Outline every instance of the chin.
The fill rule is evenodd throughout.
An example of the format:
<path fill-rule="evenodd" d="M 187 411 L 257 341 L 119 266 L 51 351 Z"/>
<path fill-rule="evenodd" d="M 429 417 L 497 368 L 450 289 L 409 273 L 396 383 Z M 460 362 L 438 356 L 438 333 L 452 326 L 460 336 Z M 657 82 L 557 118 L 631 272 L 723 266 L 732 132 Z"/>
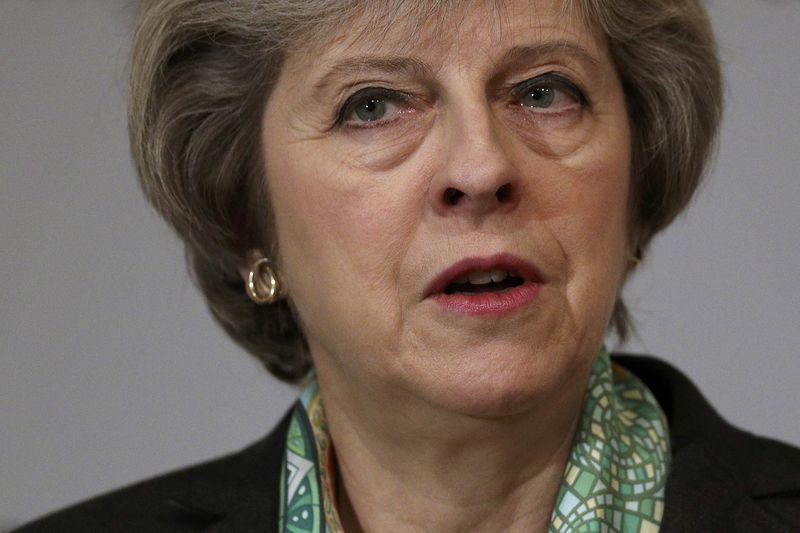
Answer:
<path fill-rule="evenodd" d="M 571 397 L 577 392 L 582 393 L 582 381 L 574 378 L 583 374 L 583 365 L 580 357 L 574 352 L 567 354 L 557 350 L 532 351 L 526 343 L 525 348 L 505 346 L 485 347 L 481 349 L 472 348 L 465 354 L 452 354 L 447 358 L 451 364 L 426 365 L 425 376 L 416 384 L 428 390 L 420 392 L 432 403 L 445 410 L 465 416 L 493 419 L 518 416 L 546 404 L 558 403 L 560 396 Z"/>

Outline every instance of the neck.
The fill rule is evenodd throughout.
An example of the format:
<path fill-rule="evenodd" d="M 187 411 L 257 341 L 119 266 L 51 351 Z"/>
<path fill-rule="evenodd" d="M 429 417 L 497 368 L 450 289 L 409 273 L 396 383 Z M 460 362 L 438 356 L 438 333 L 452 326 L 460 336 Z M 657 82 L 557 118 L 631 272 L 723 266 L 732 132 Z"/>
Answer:
<path fill-rule="evenodd" d="M 320 384 L 339 469 L 339 514 L 346 533 L 381 531 L 493 532 L 498 531 L 547 532 L 578 421 L 586 380 L 582 379 L 570 395 L 559 394 L 524 412 L 507 417 L 488 419 L 441 412 L 429 406 L 404 402 L 385 403 L 371 394 L 368 399 L 353 391 L 336 390 L 335 382 Z"/>

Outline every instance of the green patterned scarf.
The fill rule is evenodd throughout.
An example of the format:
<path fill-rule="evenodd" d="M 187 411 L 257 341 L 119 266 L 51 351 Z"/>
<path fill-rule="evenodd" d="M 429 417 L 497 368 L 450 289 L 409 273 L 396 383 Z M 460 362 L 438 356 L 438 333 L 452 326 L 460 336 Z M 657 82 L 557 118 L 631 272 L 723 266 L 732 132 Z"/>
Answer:
<path fill-rule="evenodd" d="M 585 397 L 581 418 L 551 519 L 550 533 L 608 532 L 651 533 L 659 530 L 664 508 L 664 491 L 670 457 L 666 418 L 652 394 L 637 377 L 611 362 L 606 350 L 602 349 L 594 362 Z M 281 483 L 280 533 L 343 533 L 333 489 L 336 485 L 333 451 L 316 381 L 311 379 L 295 407 L 289 429 Z"/>

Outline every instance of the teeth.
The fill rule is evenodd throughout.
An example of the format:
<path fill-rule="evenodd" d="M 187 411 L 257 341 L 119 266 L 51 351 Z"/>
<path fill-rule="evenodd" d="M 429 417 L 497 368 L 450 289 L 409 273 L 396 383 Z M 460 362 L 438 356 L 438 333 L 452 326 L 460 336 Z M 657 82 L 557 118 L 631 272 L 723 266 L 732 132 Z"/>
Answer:
<path fill-rule="evenodd" d="M 469 273 L 469 282 L 474 285 L 482 285 L 490 283 L 492 281 L 492 277 L 490 272 L 477 271 Z"/>
<path fill-rule="evenodd" d="M 501 282 L 509 276 L 508 271 L 497 269 L 489 272 L 481 271 L 476 271 L 470 272 L 459 277 L 454 280 L 453 283 L 460 284 L 484 285 L 493 282 Z"/>
<path fill-rule="evenodd" d="M 506 271 L 502 270 L 493 270 L 490 275 L 491 275 L 491 280 L 494 282 L 500 282 L 504 280 L 508 277 L 508 273 Z"/>

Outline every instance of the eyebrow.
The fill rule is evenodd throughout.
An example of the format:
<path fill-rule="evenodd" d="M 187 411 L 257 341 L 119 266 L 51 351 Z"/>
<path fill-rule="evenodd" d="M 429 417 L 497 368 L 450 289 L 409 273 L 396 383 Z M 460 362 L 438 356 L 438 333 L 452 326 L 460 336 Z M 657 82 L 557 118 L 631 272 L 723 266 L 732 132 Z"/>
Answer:
<path fill-rule="evenodd" d="M 555 55 L 562 56 L 570 56 L 582 62 L 595 69 L 600 67 L 600 60 L 589 52 L 586 48 L 576 43 L 569 41 L 548 41 L 531 45 L 517 46 L 512 48 L 506 52 L 500 62 L 501 65 L 513 65 L 519 63 L 525 62 L 533 58 L 538 58 Z"/>
<path fill-rule="evenodd" d="M 424 61 L 415 57 L 381 56 L 365 56 L 344 59 L 333 64 L 330 68 L 314 85 L 315 90 L 324 90 L 334 84 L 337 79 L 357 75 L 362 75 L 368 72 L 395 74 L 399 72 L 418 77 L 432 77 L 432 70 Z M 528 61 L 532 58 L 538 58 L 551 55 L 563 55 L 572 56 L 594 68 L 599 68 L 600 61 L 585 48 L 575 43 L 568 41 L 548 41 L 531 45 L 517 46 L 507 51 L 498 63 L 504 67 Z"/>
<path fill-rule="evenodd" d="M 336 79 L 356 75 L 362 75 L 367 72 L 390 73 L 406 73 L 418 77 L 431 77 L 431 69 L 420 59 L 413 57 L 379 56 L 367 56 L 365 57 L 348 58 L 335 63 L 315 84 L 315 90 L 323 90 L 333 84 Z"/>

